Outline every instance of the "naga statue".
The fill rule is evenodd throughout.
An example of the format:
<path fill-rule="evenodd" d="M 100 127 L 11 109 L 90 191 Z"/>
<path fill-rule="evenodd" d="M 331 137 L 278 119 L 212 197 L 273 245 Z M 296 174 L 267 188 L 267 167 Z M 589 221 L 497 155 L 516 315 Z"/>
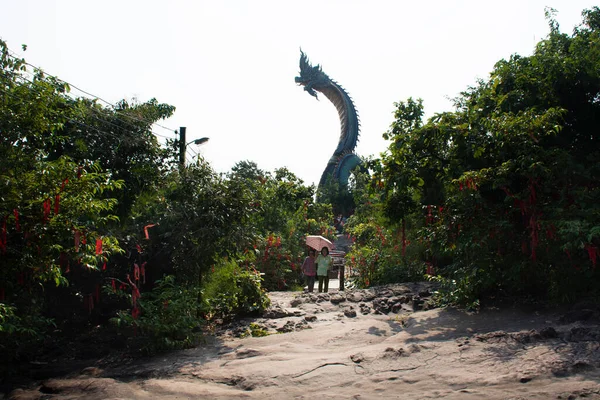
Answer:
<path fill-rule="evenodd" d="M 351 171 L 362 163 L 361 159 L 354 153 L 359 134 L 359 118 L 352 100 L 348 94 L 338 83 L 331 79 L 322 70 L 320 65 L 312 66 L 305 53 L 301 49 L 300 66 L 300 76 L 295 77 L 295 82 L 302 86 L 312 96 L 318 99 L 316 91 L 320 92 L 331 101 L 338 111 L 341 127 L 340 139 L 337 147 L 329 160 L 320 180 L 318 188 L 321 189 L 330 182 L 336 182 L 343 188 L 347 187 L 348 181 Z"/>

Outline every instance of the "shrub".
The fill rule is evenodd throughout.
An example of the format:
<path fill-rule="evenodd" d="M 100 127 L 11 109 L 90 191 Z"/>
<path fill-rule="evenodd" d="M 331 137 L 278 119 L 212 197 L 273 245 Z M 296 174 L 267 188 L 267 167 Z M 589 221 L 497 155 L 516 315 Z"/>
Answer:
<path fill-rule="evenodd" d="M 257 271 L 250 267 L 246 268 L 241 267 L 234 261 L 226 259 L 222 259 L 211 274 L 204 287 L 204 305 L 206 314 L 210 317 L 223 318 L 227 319 L 237 316 L 258 315 L 270 305 L 270 300 L 262 286 L 262 277 Z"/>
<path fill-rule="evenodd" d="M 156 281 L 156 285 L 152 291 L 143 293 L 137 301 L 141 313 L 137 317 L 128 311 L 121 311 L 112 321 L 120 327 L 127 327 L 139 339 L 132 342 L 141 343 L 135 346 L 144 352 L 150 354 L 166 350 L 187 348 L 196 345 L 201 337 L 199 330 L 202 320 L 199 316 L 199 309 L 198 300 L 200 293 L 199 288 L 195 287 L 186 288 L 177 284 L 174 276 L 167 276 L 160 280 Z"/>

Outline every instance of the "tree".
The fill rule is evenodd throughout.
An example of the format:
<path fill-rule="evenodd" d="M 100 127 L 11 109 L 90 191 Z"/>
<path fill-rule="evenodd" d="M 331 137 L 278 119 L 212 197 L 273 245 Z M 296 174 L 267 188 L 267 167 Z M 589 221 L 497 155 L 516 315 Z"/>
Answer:
<path fill-rule="evenodd" d="M 598 175 L 599 139 L 596 133 L 600 111 L 600 8 L 583 11 L 583 22 L 571 36 L 560 33 L 551 9 L 547 11 L 550 28 L 550 35 L 538 44 L 533 55 L 529 57 L 514 55 L 508 60 L 498 61 L 488 80 L 482 80 L 455 99 L 456 111 L 435 115 L 424 124 L 422 102 L 411 100 L 397 104 L 396 120 L 385 136 L 393 142 L 382 160 L 383 169 L 373 178 L 382 186 L 385 213 L 393 224 L 409 221 L 420 241 L 426 244 L 426 250 L 419 256 L 438 267 L 442 275 L 457 282 L 456 291 L 464 299 L 476 299 L 482 294 L 524 294 L 563 300 L 572 299 L 575 293 L 593 290 L 600 278 L 595 268 L 599 243 Z"/>
<path fill-rule="evenodd" d="M 117 203 L 115 199 L 104 195 L 106 191 L 116 191 L 122 187 L 122 182 L 103 172 L 97 164 L 90 160 L 78 163 L 63 155 L 51 156 L 46 147 L 64 140 L 64 127 L 74 115 L 73 102 L 67 95 L 68 85 L 37 71 L 31 81 L 22 74 L 25 68 L 24 61 L 11 56 L 4 42 L 0 41 L 0 91 L 2 95 L 0 103 L 0 233 L 0 306 L 0 334 L 3 344 L 1 350 L 11 357 L 15 355 L 14 341 L 40 333 L 38 322 L 49 322 L 42 318 L 42 313 L 49 310 L 45 291 L 52 286 L 67 285 L 71 270 L 80 269 L 94 271 L 100 269 L 111 255 L 121 251 L 118 242 L 108 229 L 108 225 L 117 219 L 113 212 Z M 77 301 L 81 301 L 89 293 L 81 293 Z"/>

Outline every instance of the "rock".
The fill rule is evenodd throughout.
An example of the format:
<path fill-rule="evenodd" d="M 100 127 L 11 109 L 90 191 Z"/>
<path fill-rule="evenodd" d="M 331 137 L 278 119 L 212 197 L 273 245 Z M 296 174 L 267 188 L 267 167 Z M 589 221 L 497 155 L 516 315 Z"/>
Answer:
<path fill-rule="evenodd" d="M 344 315 L 349 318 L 355 318 L 357 315 L 356 311 L 352 308 L 354 307 L 349 307 L 344 310 Z"/>
<path fill-rule="evenodd" d="M 391 312 L 396 314 L 402 311 L 402 304 L 398 302 L 391 306 Z"/>
<path fill-rule="evenodd" d="M 236 358 L 239 359 L 243 359 L 260 356 L 262 355 L 262 352 L 252 349 L 247 348 L 249 349 L 245 349 L 237 350 L 235 353 Z"/>
<path fill-rule="evenodd" d="M 436 304 L 435 303 L 433 300 L 429 299 L 424 302 L 422 306 L 422 310 L 425 311 L 430 310 L 436 308 Z"/>
<path fill-rule="evenodd" d="M 100 369 L 96 367 L 86 367 L 81 371 L 81 375 L 93 376 L 97 376 L 101 375 L 103 371 Z"/>
<path fill-rule="evenodd" d="M 335 294 L 331 296 L 330 297 L 330 302 L 333 304 L 338 304 L 342 302 L 346 301 L 346 298 L 343 296 L 339 294 Z"/>
<path fill-rule="evenodd" d="M 558 337 L 558 334 L 556 330 L 552 327 L 546 327 L 539 331 L 541 337 L 545 339 L 556 338 Z"/>
<path fill-rule="evenodd" d="M 266 310 L 263 314 L 263 317 L 268 319 L 272 319 L 283 318 L 290 316 L 294 316 L 294 313 L 291 313 L 280 306 L 276 305 L 277 306 L 272 306 Z"/>
<path fill-rule="evenodd" d="M 572 365 L 572 369 L 574 373 L 578 373 L 588 371 L 594 370 L 595 366 L 586 360 L 580 360 L 576 362 Z"/>
<path fill-rule="evenodd" d="M 303 299 L 299 297 L 293 298 L 290 302 L 291 307 L 296 307 L 301 304 L 303 303 Z"/>
<path fill-rule="evenodd" d="M 303 318 L 307 321 L 310 322 L 315 322 L 317 320 L 317 316 L 315 315 L 307 315 Z"/>
<path fill-rule="evenodd" d="M 600 340 L 600 333 L 597 329 L 595 330 L 585 327 L 573 327 L 567 334 L 565 340 L 574 342 L 591 341 L 596 341 Z"/>
<path fill-rule="evenodd" d="M 351 293 L 347 294 L 346 299 L 351 302 L 359 303 L 359 302 L 363 301 L 363 295 L 357 292 L 353 292 L 355 293 Z"/>
<path fill-rule="evenodd" d="M 360 363 L 366 359 L 362 353 L 356 353 L 358 354 L 351 355 L 350 358 L 354 363 Z"/>
<path fill-rule="evenodd" d="M 541 340 L 542 338 L 540 334 L 535 330 L 531 330 L 527 332 L 521 332 L 515 333 L 510 335 L 512 338 L 520 343 L 526 344 Z"/>
<path fill-rule="evenodd" d="M 295 330 L 297 331 L 305 329 L 313 329 L 307 324 L 309 323 L 305 320 L 301 320 L 295 324 Z"/>
<path fill-rule="evenodd" d="M 412 305 L 413 311 L 417 311 L 421 310 L 424 302 L 420 297 L 414 297 L 412 301 Z"/>
<path fill-rule="evenodd" d="M 363 315 L 369 314 L 371 311 L 371 307 L 364 303 L 360 303 L 359 305 L 360 311 Z"/>
<path fill-rule="evenodd" d="M 411 293 L 412 291 L 408 288 L 404 286 L 400 286 L 402 287 L 393 288 L 392 290 L 395 295 L 403 295 Z"/>
<path fill-rule="evenodd" d="M 431 292 L 428 290 L 426 289 L 421 291 L 417 294 L 421 297 L 427 297 L 431 296 Z"/>
<path fill-rule="evenodd" d="M 391 358 L 395 359 L 399 357 L 405 356 L 409 356 L 403 348 L 396 349 L 389 347 L 391 348 L 386 348 L 382 356 L 382 358 Z"/>
<path fill-rule="evenodd" d="M 373 301 L 373 309 L 374 309 L 376 313 L 384 314 L 388 314 L 390 311 L 391 307 L 388 303 L 386 298 L 378 298 Z"/>
<path fill-rule="evenodd" d="M 283 333 L 293 332 L 295 330 L 295 326 L 294 322 L 290 321 L 287 321 L 283 326 L 276 329 L 278 332 Z"/>
<path fill-rule="evenodd" d="M 331 300 L 330 299 L 330 295 L 326 293 L 321 293 L 317 295 L 317 297 L 316 302 L 318 303 Z"/>
<path fill-rule="evenodd" d="M 367 302 L 372 301 L 377 297 L 373 291 L 371 290 L 365 290 L 363 294 L 363 301 Z"/>

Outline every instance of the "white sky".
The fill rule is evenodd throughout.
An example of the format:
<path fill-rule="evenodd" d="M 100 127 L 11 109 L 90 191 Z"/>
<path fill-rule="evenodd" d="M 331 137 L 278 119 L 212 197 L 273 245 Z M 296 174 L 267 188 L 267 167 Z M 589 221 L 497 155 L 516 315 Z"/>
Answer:
<path fill-rule="evenodd" d="M 187 126 L 187 141 L 206 136 L 211 140 L 200 147 L 190 146 L 206 158 L 218 172 L 227 172 L 238 161 L 250 159 L 269 172 L 284 165 L 308 184 L 317 182 L 339 139 L 339 122 L 336 110 L 323 95 L 319 102 L 293 83 L 298 74 L 299 48 L 304 50 L 314 64 L 321 64 L 325 73 L 342 85 L 354 99 L 361 121 L 361 136 L 356 151 L 360 156 L 377 155 L 388 146 L 381 136 L 393 121 L 394 103 L 411 97 L 423 99 L 427 116 L 452 109 L 448 99 L 456 96 L 479 78 L 486 78 L 496 62 L 513 54 L 530 55 L 536 43 L 548 34 L 543 7 L 550 6 L 557 10 L 561 31 L 571 34 L 573 27 L 581 22 L 581 10 L 597 5 L 594 1 L 556 0 L 453 1 L 449 0 L 410 1 L 400 0 L 343 1 L 309 0 L 292 2 L 283 0 L 263 1 L 104 0 L 100 1 L 66 0 L 3 0 L 0 14 L 0 36 L 11 49 L 45 71 L 110 102 L 134 98 L 144 101 L 153 98 L 177 107 L 174 117 L 160 123 L 172 129 Z M 172 137 L 169 131 L 157 127 L 154 132 Z M 21 44 L 28 44 L 27 52 L 21 52 Z"/>

